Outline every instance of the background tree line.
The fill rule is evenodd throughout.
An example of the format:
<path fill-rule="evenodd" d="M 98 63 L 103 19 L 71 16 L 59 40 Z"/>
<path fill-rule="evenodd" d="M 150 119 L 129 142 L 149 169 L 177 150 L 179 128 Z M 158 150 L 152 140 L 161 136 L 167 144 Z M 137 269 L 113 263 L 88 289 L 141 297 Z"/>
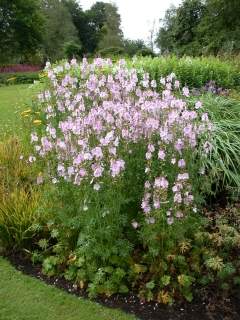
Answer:
<path fill-rule="evenodd" d="M 172 7 L 167 10 L 157 37 L 157 44 L 162 53 L 168 52 L 180 55 L 202 55 L 211 54 L 215 55 L 220 54 L 235 54 L 240 52 L 240 0 L 184 0 L 179 7 Z"/>
<path fill-rule="evenodd" d="M 240 52 L 240 0 L 185 0 L 177 7 L 170 7 L 167 11 L 157 34 L 151 34 L 151 45 L 147 46 L 143 40 L 134 40 L 124 39 L 123 33 L 121 29 L 121 19 L 116 5 L 99 1 L 94 4 L 90 9 L 84 11 L 77 0 L 0 0 L 0 64 L 15 63 L 42 63 L 48 59 L 55 61 L 67 57 L 77 56 L 110 55 L 125 55 L 132 56 L 136 54 L 147 55 L 154 55 L 153 51 L 154 37 L 157 46 L 162 54 L 167 53 L 175 54 L 179 56 L 184 55 L 235 54 Z"/>
<path fill-rule="evenodd" d="M 103 55 L 105 54 L 124 53 L 131 56 L 137 53 L 152 53 L 147 47 L 142 40 L 132 40 L 124 39 L 121 27 L 121 18 L 118 12 L 118 8 L 113 4 L 102 2 L 97 2 L 88 10 L 84 11 L 77 0 L 0 0 L 0 63 L 26 62 L 33 62 L 44 61 L 49 58 L 54 61 L 65 57 L 91 55 L 99 53 Z"/>

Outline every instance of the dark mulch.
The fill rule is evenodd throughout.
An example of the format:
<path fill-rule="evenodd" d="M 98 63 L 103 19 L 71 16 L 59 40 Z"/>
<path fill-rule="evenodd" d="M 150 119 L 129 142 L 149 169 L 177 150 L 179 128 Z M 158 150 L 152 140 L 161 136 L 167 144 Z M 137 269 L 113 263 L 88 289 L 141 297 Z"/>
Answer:
<path fill-rule="evenodd" d="M 166 306 L 156 303 L 143 303 L 134 295 L 115 295 L 111 297 L 102 297 L 95 300 L 94 301 L 108 307 L 121 309 L 128 313 L 135 314 L 139 319 L 146 320 L 228 320 L 240 320 L 240 292 L 236 293 L 234 297 L 227 298 L 223 296 L 216 296 L 215 291 L 205 294 L 205 298 L 201 297 L 197 298 L 191 303 L 184 303 L 173 306 L 175 307 Z M 7 256 L 7 257 L 12 264 L 19 270 L 26 274 L 37 278 L 45 282 L 50 285 L 53 285 L 70 293 L 87 299 L 86 291 L 75 288 L 73 284 L 63 278 L 57 277 L 48 277 L 42 274 L 40 265 L 33 265 L 30 260 L 21 254 L 17 253 L 13 253 Z"/>

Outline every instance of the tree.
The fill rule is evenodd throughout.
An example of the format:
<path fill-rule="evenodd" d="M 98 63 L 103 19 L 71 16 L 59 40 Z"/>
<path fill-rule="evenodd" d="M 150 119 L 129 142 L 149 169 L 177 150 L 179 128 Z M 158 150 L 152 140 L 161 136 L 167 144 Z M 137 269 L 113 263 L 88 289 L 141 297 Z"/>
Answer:
<path fill-rule="evenodd" d="M 144 50 L 148 49 L 143 40 L 137 39 L 139 40 L 135 40 L 125 39 L 123 42 L 125 53 L 126 51 L 126 54 L 132 57 L 132 56 L 136 55 L 143 50 Z"/>
<path fill-rule="evenodd" d="M 113 47 L 122 47 L 123 45 L 123 33 L 121 29 L 121 18 L 118 12 L 118 9 L 116 5 L 108 3 L 104 3 L 105 9 L 105 21 L 103 26 L 101 29 L 102 34 L 98 45 L 98 49 L 103 49 Z"/>
<path fill-rule="evenodd" d="M 163 27 L 160 29 L 159 34 L 157 39 L 157 43 L 161 51 L 168 51 L 173 52 L 180 55 L 185 54 L 198 54 L 199 50 L 199 46 L 197 37 L 198 27 L 204 12 L 204 6 L 201 0 L 186 0 L 177 8 L 173 7 L 168 10 L 163 21 Z"/>
<path fill-rule="evenodd" d="M 80 52 L 81 54 L 89 52 L 88 51 L 87 45 L 88 41 L 89 31 L 87 15 L 86 14 L 82 9 L 79 3 L 75 0 L 63 0 L 63 2 L 66 7 L 71 15 L 72 21 L 77 31 L 78 38 L 81 44 L 81 48 Z"/>
<path fill-rule="evenodd" d="M 164 19 L 160 20 L 161 24 L 162 22 L 162 27 L 161 27 L 157 36 L 156 43 L 158 47 L 162 53 L 174 52 L 175 50 L 176 43 L 175 42 L 175 29 L 177 28 L 176 24 L 176 19 L 177 11 L 176 7 L 172 6 L 166 11 Z"/>
<path fill-rule="evenodd" d="M 163 24 L 159 31 L 157 43 L 162 52 L 166 51 L 181 55 L 185 54 L 194 55 L 210 54 L 229 53 L 240 53 L 240 40 L 239 36 L 240 32 L 240 0 L 184 0 L 178 8 L 172 8 L 168 10 L 163 20 Z"/>
<path fill-rule="evenodd" d="M 43 16 L 40 9 L 40 2 L 37 0 L 1 0 L 0 5 L 0 58 L 2 63 L 15 60 L 16 62 L 21 61 L 29 60 L 39 49 L 41 47 L 44 22 Z"/>
<path fill-rule="evenodd" d="M 203 53 L 211 53 L 215 54 L 227 52 L 228 53 L 235 53 L 240 52 L 240 18 L 240 0 L 206 0 L 205 4 L 206 8 L 205 13 L 198 27 L 199 37 L 201 40 L 203 48 Z"/>
<path fill-rule="evenodd" d="M 53 61 L 64 58 L 65 56 L 65 47 L 66 43 L 74 43 L 79 46 L 80 44 L 77 31 L 72 21 L 72 18 L 67 7 L 66 7 L 64 3 L 59 0 L 43 0 L 43 10 L 45 18 L 46 24 L 45 22 L 44 44 L 44 50 L 45 56 L 49 59 Z"/>

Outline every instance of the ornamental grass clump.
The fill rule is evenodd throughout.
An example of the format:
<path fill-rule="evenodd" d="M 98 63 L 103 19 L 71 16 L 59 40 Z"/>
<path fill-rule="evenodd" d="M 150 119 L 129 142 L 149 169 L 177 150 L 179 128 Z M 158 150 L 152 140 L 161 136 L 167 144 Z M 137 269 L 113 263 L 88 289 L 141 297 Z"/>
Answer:
<path fill-rule="evenodd" d="M 54 186 L 48 190 L 52 204 L 51 209 L 52 219 L 48 226 L 52 239 L 43 241 L 48 255 L 43 265 L 47 274 L 65 270 L 65 277 L 76 282 L 81 288 L 86 287 L 91 297 L 99 293 L 112 294 L 116 292 L 127 292 L 130 287 L 139 287 L 153 276 L 160 276 L 164 270 L 150 271 L 161 255 L 163 260 L 174 249 L 176 241 L 183 240 L 187 231 L 198 229 L 190 216 L 196 216 L 197 207 L 201 202 L 201 189 L 206 179 L 202 159 L 211 152 L 211 144 L 208 139 L 214 129 L 200 101 L 193 103 L 188 102 L 189 92 L 187 87 L 180 88 L 180 84 L 173 74 L 157 80 L 150 80 L 149 74 L 127 67 L 123 59 L 113 65 L 112 60 L 96 58 L 91 64 L 85 59 L 79 64 L 74 60 L 52 67 L 49 62 L 45 69 L 45 89 L 38 96 L 35 113 L 41 124 L 35 125 L 31 135 L 31 140 L 34 150 L 31 160 L 42 161 L 45 165 L 44 179 Z M 160 94 L 156 90 L 160 85 L 162 89 Z M 150 292 L 141 289 L 147 296 Z M 146 265 L 141 267 L 140 260 Z M 186 228 L 184 220 L 189 224 Z M 33 124 L 36 119 L 31 119 Z"/>

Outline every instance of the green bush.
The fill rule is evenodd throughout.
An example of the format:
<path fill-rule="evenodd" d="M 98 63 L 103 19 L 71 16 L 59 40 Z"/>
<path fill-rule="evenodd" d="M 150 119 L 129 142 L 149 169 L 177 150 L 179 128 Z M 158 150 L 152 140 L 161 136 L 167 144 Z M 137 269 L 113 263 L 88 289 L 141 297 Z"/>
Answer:
<path fill-rule="evenodd" d="M 95 179 L 91 171 L 85 180 L 79 180 L 72 177 L 72 156 L 77 154 L 76 158 L 84 152 L 79 145 L 89 152 L 99 141 L 104 145 L 105 132 L 99 136 L 91 133 L 91 126 L 96 118 L 92 114 L 102 115 L 101 103 L 109 107 L 109 100 L 116 90 L 120 98 L 129 97 L 125 106 L 135 107 L 137 96 L 129 88 L 129 81 L 123 81 L 122 76 L 128 76 L 128 69 L 118 75 L 116 64 L 101 65 L 103 60 L 99 59 L 89 66 L 86 61 L 80 67 L 74 60 L 71 65 L 65 62 L 59 68 L 55 68 L 57 81 L 63 87 L 62 80 L 67 78 L 76 82 L 74 86 L 65 83 L 66 92 L 60 93 L 47 77 L 42 81 L 46 91 L 40 97 L 39 103 L 33 111 L 38 117 L 39 126 L 34 127 L 34 143 L 39 141 L 52 151 L 38 158 L 46 162 L 48 173 L 47 177 L 53 184 L 46 196 L 50 206 L 51 220 L 47 225 L 50 237 L 43 238 L 38 241 L 38 248 L 32 255 L 33 261 L 41 261 L 44 273 L 50 276 L 60 274 L 81 288 L 85 288 L 91 297 L 101 294 L 109 295 L 120 292 L 125 293 L 132 290 L 143 300 L 154 300 L 166 304 L 171 304 L 176 300 L 185 299 L 190 302 L 198 290 L 212 285 L 223 290 L 232 289 L 239 281 L 239 260 L 235 254 L 240 246 L 240 227 L 227 218 L 217 217 L 209 219 L 201 215 L 202 196 L 209 193 L 214 183 L 223 183 L 224 188 L 233 183 L 238 184 L 239 179 L 237 166 L 239 151 L 237 133 L 230 134 L 237 117 L 238 106 L 230 103 L 231 107 L 224 104 L 224 97 L 220 102 L 213 96 L 206 96 L 205 106 L 196 111 L 199 117 L 197 122 L 181 129 L 174 127 L 174 133 L 180 136 L 186 129 L 195 128 L 206 119 L 208 109 L 215 128 L 199 137 L 194 149 L 181 151 L 181 157 L 186 158 L 187 170 L 191 179 L 195 202 L 193 207 L 187 207 L 187 200 L 176 210 L 176 200 L 170 195 L 176 189 L 173 185 L 175 177 L 180 169 L 170 165 L 176 163 L 175 152 L 171 145 L 174 136 L 170 134 L 170 141 L 165 145 L 157 135 L 152 137 L 150 146 L 146 136 L 139 140 L 113 140 L 120 146 L 119 157 L 123 157 L 126 164 L 123 174 L 114 180 L 107 162 L 111 157 L 105 148 L 103 154 L 108 155 L 104 161 L 105 175 L 101 177 L 100 184 L 93 190 Z M 160 194 L 161 204 L 150 213 L 141 211 L 147 201 L 141 201 L 144 195 L 154 201 L 150 193 L 151 183 L 145 184 L 149 169 L 152 176 L 150 180 L 163 173 L 171 182 L 169 190 Z M 191 115 L 195 117 L 195 98 L 188 98 L 188 94 L 181 100 L 181 92 L 176 85 L 176 81 L 171 78 L 172 85 L 176 86 L 174 93 L 176 97 L 171 104 L 165 104 L 163 109 L 156 112 L 163 124 L 171 121 L 173 107 L 181 101 L 181 106 L 187 106 Z M 140 58 L 134 62 L 127 61 L 130 68 L 136 62 L 140 76 L 131 71 L 136 84 L 141 85 L 137 95 L 149 94 L 149 82 L 154 89 L 157 83 L 148 80 L 140 61 L 157 63 L 157 59 Z M 111 93 L 104 102 L 99 98 L 97 88 L 108 90 L 107 77 L 110 83 L 120 79 L 123 87 L 114 85 L 110 86 Z M 160 163 L 156 153 L 148 159 L 146 150 L 159 150 L 160 144 L 166 154 L 166 162 Z M 209 143 L 209 137 L 214 149 L 204 158 L 202 144 Z M 94 161 L 90 155 L 90 162 L 84 161 L 83 165 L 86 170 L 92 170 Z M 114 129 L 114 121 L 110 117 L 107 132 Z M 186 80 L 191 69 L 180 69 Z M 152 69 L 151 74 L 159 82 L 160 75 Z M 239 210 L 233 212 L 234 220 L 239 221 Z M 72 119 L 80 119 L 83 114 L 83 122 L 71 123 Z M 140 115 L 136 118 L 131 114 L 127 119 L 135 119 L 138 125 Z M 165 109 L 170 110 L 170 116 L 163 118 Z M 206 171 L 205 175 L 200 174 L 204 163 Z M 219 125 L 221 114 L 225 124 Z M 125 104 L 121 102 L 118 106 L 117 111 Z M 234 182 L 231 172 L 238 177 Z M 61 143 L 61 147 L 55 148 L 56 143 Z M 77 171 L 82 164 L 84 158 L 79 166 L 74 167 Z M 84 123 L 89 125 L 84 132 Z M 205 78 L 210 74 L 207 68 Z M 91 117 L 84 117 L 86 111 Z M 128 127 L 134 131 L 134 124 Z M 86 140 L 92 145 L 86 147 Z M 225 167 L 218 167 L 222 161 Z M 84 90 L 88 90 L 85 100 Z M 223 137 L 227 128 L 227 138 Z M 128 88 L 129 92 L 124 91 L 124 86 Z M 207 127 L 213 126 L 210 120 Z M 146 113 L 147 107 L 141 106 Z M 97 100 L 97 112 L 94 108 Z M 199 127 L 199 133 L 205 127 Z M 101 86 L 96 84 L 101 79 Z M 51 108 L 44 108 L 51 103 Z M 151 68 L 150 63 L 145 69 Z M 115 99 L 112 105 L 116 106 Z"/>
<path fill-rule="evenodd" d="M 30 84 L 34 82 L 35 81 L 39 80 L 39 72 L 27 72 L 23 73 L 0 73 L 0 86 L 6 85 L 21 84 Z"/>
<path fill-rule="evenodd" d="M 103 57 L 107 57 L 118 56 L 124 54 L 124 48 L 120 47 L 108 47 L 110 48 L 105 48 L 98 51 L 98 54 Z"/>

